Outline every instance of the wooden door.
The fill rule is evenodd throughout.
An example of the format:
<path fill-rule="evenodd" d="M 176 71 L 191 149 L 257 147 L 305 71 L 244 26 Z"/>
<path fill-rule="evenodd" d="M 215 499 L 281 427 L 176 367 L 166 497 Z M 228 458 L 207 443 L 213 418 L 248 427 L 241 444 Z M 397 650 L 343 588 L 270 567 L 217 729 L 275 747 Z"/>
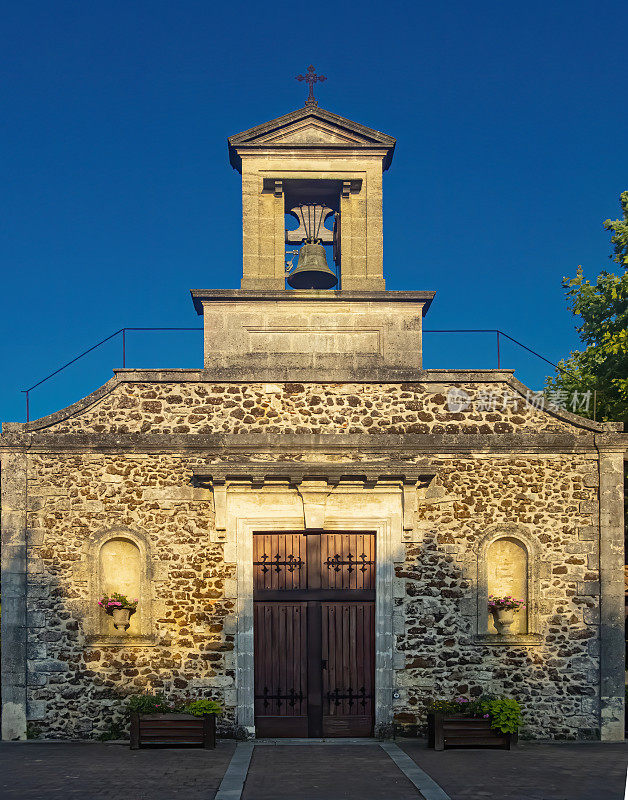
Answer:
<path fill-rule="evenodd" d="M 322 641 L 323 671 L 323 736 L 329 737 L 362 736 L 371 736 L 373 731 L 374 703 L 373 669 L 374 603 L 323 603 L 322 614 Z"/>
<path fill-rule="evenodd" d="M 307 531 L 303 533 L 254 533 L 254 637 L 255 659 L 255 721 L 257 735 L 277 737 L 370 736 L 373 732 L 374 708 L 374 652 L 375 536 L 369 532 L 334 533 Z"/>

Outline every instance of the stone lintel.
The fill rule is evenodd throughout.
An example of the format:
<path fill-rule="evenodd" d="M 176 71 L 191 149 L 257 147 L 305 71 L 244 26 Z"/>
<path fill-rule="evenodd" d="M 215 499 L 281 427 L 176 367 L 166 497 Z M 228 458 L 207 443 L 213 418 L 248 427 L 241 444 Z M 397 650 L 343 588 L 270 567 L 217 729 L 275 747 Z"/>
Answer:
<path fill-rule="evenodd" d="M 238 492 L 245 488 L 253 491 L 268 490 L 284 491 L 294 488 L 302 502 L 305 528 L 324 528 L 327 500 L 333 488 L 344 487 L 347 491 L 364 490 L 373 490 L 377 493 L 389 493 L 396 487 L 402 492 L 402 527 L 406 536 L 414 530 L 417 505 L 417 487 L 427 488 L 435 476 L 435 472 L 429 471 L 417 464 L 394 463 L 387 465 L 363 462 L 351 464 L 292 462 L 273 463 L 232 462 L 218 465 L 213 464 L 205 468 L 193 466 L 193 481 L 198 485 L 212 487 L 214 496 L 215 516 L 215 541 L 226 541 L 229 516 L 229 490 Z"/>
<path fill-rule="evenodd" d="M 414 463 L 391 462 L 387 463 L 375 462 L 338 463 L 318 462 L 283 462 L 279 463 L 265 462 L 243 462 L 238 463 L 212 464 L 205 467 L 194 467 L 192 471 L 194 480 L 199 483 L 211 483 L 214 487 L 222 485 L 231 480 L 246 481 L 259 485 L 275 481 L 283 481 L 295 485 L 311 482 L 322 481 L 326 484 L 337 484 L 344 480 L 352 481 L 359 480 L 373 485 L 381 480 L 388 482 L 394 480 L 403 484 L 428 486 L 436 473 Z"/>

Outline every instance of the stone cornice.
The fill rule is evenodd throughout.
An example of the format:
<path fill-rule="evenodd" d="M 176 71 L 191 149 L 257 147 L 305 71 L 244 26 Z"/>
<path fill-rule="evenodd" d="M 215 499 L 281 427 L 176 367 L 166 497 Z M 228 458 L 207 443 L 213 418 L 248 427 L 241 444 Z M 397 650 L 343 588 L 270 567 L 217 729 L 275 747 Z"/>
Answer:
<path fill-rule="evenodd" d="M 7 432 L 0 438 L 0 452 L 63 453 L 111 453 L 146 454 L 165 453 L 186 455 L 213 456 L 223 459 L 242 453 L 255 454 L 267 453 L 275 457 L 285 454 L 294 456 L 304 452 L 319 452 L 342 455 L 359 452 L 364 456 L 407 458 L 418 456 L 496 454 L 508 455 L 517 453 L 542 454 L 597 453 L 598 450 L 628 452 L 628 434 L 603 434 L 599 435 L 562 433 L 518 434 L 411 434 L 407 435 L 327 434 L 221 434 L 211 435 L 189 434 L 48 434 Z"/>
<path fill-rule="evenodd" d="M 249 302 L 253 301 L 278 302 L 311 302 L 340 303 L 355 302 L 378 303 L 423 303 L 422 314 L 425 315 L 437 291 L 427 290 L 395 291 L 321 290 L 241 290 L 190 290 L 195 309 L 199 315 L 203 315 L 203 302 Z"/>
<path fill-rule="evenodd" d="M 393 461 L 381 462 L 354 462 L 350 463 L 297 461 L 263 462 L 242 461 L 218 464 L 209 464 L 203 467 L 193 467 L 193 478 L 200 483 L 222 484 L 230 480 L 247 480 L 253 483 L 285 480 L 297 485 L 305 481 L 323 480 L 334 485 L 342 480 L 361 480 L 371 484 L 381 480 L 397 480 L 405 484 L 421 484 L 427 486 L 435 474 L 429 464 Z"/>

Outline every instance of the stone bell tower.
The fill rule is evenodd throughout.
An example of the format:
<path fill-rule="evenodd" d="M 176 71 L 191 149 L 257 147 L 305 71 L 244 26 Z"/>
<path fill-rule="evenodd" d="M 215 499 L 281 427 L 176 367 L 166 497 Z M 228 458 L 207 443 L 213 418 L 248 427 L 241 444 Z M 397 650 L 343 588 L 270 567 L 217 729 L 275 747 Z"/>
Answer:
<path fill-rule="evenodd" d="M 421 367 L 421 326 L 434 292 L 386 292 L 383 270 L 382 176 L 392 162 L 395 138 L 317 107 L 311 88 L 318 78 L 311 67 L 303 78 L 310 84 L 310 95 L 302 108 L 228 138 L 230 163 L 242 174 L 243 272 L 240 291 L 192 291 L 196 311 L 205 317 L 205 371 L 219 380 L 330 380 L 334 381 L 415 379 Z M 298 265 L 287 273 L 287 256 L 299 253 Z M 286 218 L 296 218 L 299 227 L 287 227 Z M 328 264 L 332 256 L 335 273 Z M 324 245 L 331 245 L 329 257 Z"/>
<path fill-rule="evenodd" d="M 318 204 L 326 217 L 334 215 L 334 233 L 321 225 L 322 242 L 334 242 L 334 262 L 341 269 L 340 284 L 343 290 L 384 291 L 382 211 L 382 173 L 391 165 L 395 144 L 394 138 L 320 108 L 308 106 L 228 138 L 231 163 L 242 175 L 243 219 L 243 268 L 242 289 L 284 289 L 286 244 L 300 242 L 294 231 L 286 231 L 285 215 L 290 213 L 300 219 L 299 208 L 302 204 Z"/>

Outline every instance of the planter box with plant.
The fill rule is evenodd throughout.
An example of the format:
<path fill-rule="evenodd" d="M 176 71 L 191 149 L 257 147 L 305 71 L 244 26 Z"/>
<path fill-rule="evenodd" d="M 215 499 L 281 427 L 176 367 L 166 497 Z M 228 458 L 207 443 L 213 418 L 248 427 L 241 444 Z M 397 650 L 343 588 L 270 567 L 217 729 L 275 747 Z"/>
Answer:
<path fill-rule="evenodd" d="M 131 696 L 128 706 L 131 715 L 130 738 L 130 749 L 137 749 L 144 747 L 199 747 L 207 749 L 216 748 L 216 717 L 222 710 L 219 704 L 212 700 L 202 699 L 178 703 L 170 703 L 161 695 L 146 695 Z"/>
<path fill-rule="evenodd" d="M 434 702 L 428 715 L 428 746 L 438 750 L 454 747 L 490 747 L 508 749 L 516 742 L 521 713 L 520 707 L 515 699 L 487 695 L 471 701 L 460 696 L 454 700 L 438 700 Z"/>

